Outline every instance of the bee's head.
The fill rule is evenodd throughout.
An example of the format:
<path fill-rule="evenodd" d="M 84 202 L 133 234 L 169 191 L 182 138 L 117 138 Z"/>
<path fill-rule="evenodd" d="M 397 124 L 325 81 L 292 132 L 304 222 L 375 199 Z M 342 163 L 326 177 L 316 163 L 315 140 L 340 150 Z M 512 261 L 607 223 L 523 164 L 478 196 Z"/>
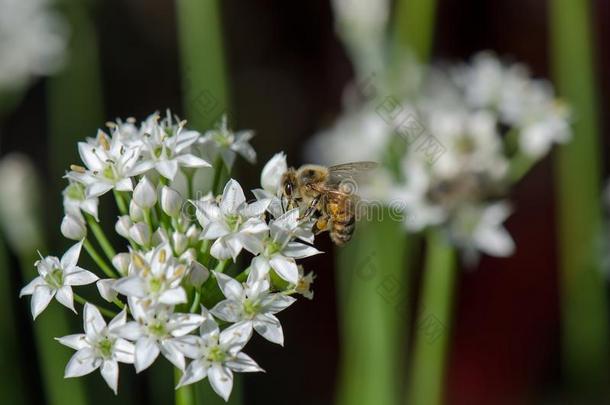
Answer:
<path fill-rule="evenodd" d="M 281 180 L 282 187 L 281 191 L 283 196 L 290 200 L 293 198 L 294 193 L 297 186 L 297 181 L 296 174 L 293 169 L 290 169 L 284 173 Z"/>

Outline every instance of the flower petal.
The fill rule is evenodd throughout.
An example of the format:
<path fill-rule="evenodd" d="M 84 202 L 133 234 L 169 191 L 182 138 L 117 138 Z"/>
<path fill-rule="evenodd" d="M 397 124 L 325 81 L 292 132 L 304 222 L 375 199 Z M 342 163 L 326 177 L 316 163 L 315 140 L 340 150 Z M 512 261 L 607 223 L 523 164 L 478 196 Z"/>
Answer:
<path fill-rule="evenodd" d="M 240 372 L 257 372 L 264 371 L 252 358 L 244 353 L 239 352 L 235 357 L 235 358 L 226 362 L 226 366 L 233 370 Z"/>
<path fill-rule="evenodd" d="M 174 366 L 183 371 L 185 368 L 185 362 L 184 355 L 179 351 L 177 347 L 172 340 L 165 340 L 161 342 L 161 352 L 165 358 L 169 360 Z"/>
<path fill-rule="evenodd" d="M 61 259 L 61 265 L 64 270 L 66 270 L 76 266 L 81 250 L 83 242 L 80 241 L 68 249 L 64 254 Z"/>
<path fill-rule="evenodd" d="M 79 267 L 75 267 L 75 271 L 70 272 L 70 273 L 65 275 L 64 282 L 66 285 L 77 286 L 87 285 L 99 280 L 99 277 L 93 273 L 87 270 L 83 269 Z"/>
<path fill-rule="evenodd" d="M 111 388 L 115 395 L 117 394 L 118 386 L 119 368 L 117 362 L 113 360 L 107 360 L 102 363 L 101 368 L 101 372 L 102 376 L 110 388 Z"/>
<path fill-rule="evenodd" d="M 298 268 L 293 258 L 288 258 L 278 254 L 272 257 L 269 261 L 271 266 L 281 278 L 287 281 L 292 284 L 297 284 L 298 280 Z"/>
<path fill-rule="evenodd" d="M 231 277 L 219 272 L 213 272 L 217 280 L 219 287 L 223 293 L 226 298 L 238 301 L 242 299 L 244 292 L 242 285 L 237 281 Z"/>
<path fill-rule="evenodd" d="M 228 401 L 230 395 L 232 390 L 233 382 L 233 375 L 230 369 L 224 366 L 219 363 L 213 363 L 208 370 L 208 377 L 211 385 L 214 391 L 226 401 Z"/>
<path fill-rule="evenodd" d="M 144 336 L 137 340 L 135 347 L 135 361 L 134 363 L 137 374 L 138 373 L 146 369 L 155 361 L 159 354 L 160 350 L 158 346 L 156 341 L 150 337 Z"/>
<path fill-rule="evenodd" d="M 294 303 L 297 300 L 293 297 L 288 296 L 281 294 L 270 294 L 261 301 L 262 312 L 268 312 L 274 314 L 283 310 Z"/>
<path fill-rule="evenodd" d="M 170 289 L 163 292 L 158 298 L 159 303 L 169 305 L 174 305 L 184 303 L 188 301 L 185 290 L 181 287 L 176 288 Z"/>
<path fill-rule="evenodd" d="M 241 301 L 231 300 L 233 299 L 228 299 L 222 301 L 217 304 L 211 309 L 211 313 L 215 316 L 225 321 L 234 323 L 240 321 L 242 318 L 242 308 Z"/>
<path fill-rule="evenodd" d="M 145 281 L 139 277 L 135 276 L 130 276 L 117 280 L 114 286 L 114 289 L 121 294 L 129 297 L 130 296 L 142 298 L 147 296 L 147 288 Z"/>
<path fill-rule="evenodd" d="M 68 378 L 79 377 L 90 373 L 99 367 L 101 362 L 99 358 L 97 358 L 93 349 L 87 347 L 77 351 L 70 359 L 65 369 L 64 378 Z"/>
<path fill-rule="evenodd" d="M 220 203 L 220 209 L 224 215 L 236 213 L 238 208 L 246 201 L 244 193 L 242 188 L 238 182 L 234 179 L 230 179 L 226 184 L 223 192 L 222 199 Z"/>
<path fill-rule="evenodd" d="M 190 363 L 180 380 L 177 388 L 197 382 L 207 377 L 208 363 L 204 360 L 195 360 Z"/>
<path fill-rule="evenodd" d="M 234 355 L 244 347 L 252 336 L 252 330 L 253 326 L 251 321 L 243 321 L 234 324 L 222 331 L 219 338 L 220 345 L 228 352 L 232 355 Z"/>
<path fill-rule="evenodd" d="M 19 296 L 20 298 L 25 295 L 32 295 L 38 286 L 47 285 L 42 277 L 38 276 L 39 277 L 34 278 L 31 282 L 21 289 Z"/>
<path fill-rule="evenodd" d="M 103 332 L 107 325 L 104 319 L 99 310 L 96 306 L 89 303 L 86 303 L 84 307 L 83 320 L 84 318 L 84 330 L 86 334 L 90 341 L 95 341 L 95 338 Z"/>
<path fill-rule="evenodd" d="M 53 297 L 54 297 L 56 290 L 51 288 L 46 285 L 41 285 L 36 287 L 32 295 L 31 304 L 31 311 L 34 319 L 46 308 Z"/>
<path fill-rule="evenodd" d="M 74 307 L 73 298 L 73 292 L 71 286 L 64 286 L 56 291 L 55 299 L 63 305 L 71 310 L 75 313 L 78 313 Z"/>
<path fill-rule="evenodd" d="M 86 340 L 86 334 L 73 334 L 69 335 L 59 338 L 55 338 L 59 343 L 76 350 L 79 350 L 89 346 Z"/>
<path fill-rule="evenodd" d="M 255 330 L 262 336 L 269 341 L 283 346 L 284 337 L 283 332 L 281 325 L 279 321 L 274 315 L 268 314 L 260 314 L 256 316 L 253 322 Z"/>

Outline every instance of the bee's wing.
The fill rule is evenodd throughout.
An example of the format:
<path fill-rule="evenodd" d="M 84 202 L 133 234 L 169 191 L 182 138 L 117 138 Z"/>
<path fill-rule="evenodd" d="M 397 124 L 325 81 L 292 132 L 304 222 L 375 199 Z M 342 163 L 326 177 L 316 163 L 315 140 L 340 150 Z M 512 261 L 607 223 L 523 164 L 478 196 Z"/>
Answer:
<path fill-rule="evenodd" d="M 328 168 L 329 174 L 328 184 L 338 184 L 346 180 L 351 180 L 355 181 L 362 177 L 365 173 L 374 169 L 379 165 L 375 162 L 369 161 L 362 161 L 358 162 L 353 162 L 331 166 Z"/>

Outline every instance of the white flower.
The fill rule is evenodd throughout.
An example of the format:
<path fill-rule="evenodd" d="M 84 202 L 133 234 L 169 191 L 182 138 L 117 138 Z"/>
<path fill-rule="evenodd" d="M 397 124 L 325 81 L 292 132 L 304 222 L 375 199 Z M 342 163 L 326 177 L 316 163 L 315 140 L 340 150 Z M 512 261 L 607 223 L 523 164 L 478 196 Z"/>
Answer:
<path fill-rule="evenodd" d="M 212 314 L 221 319 L 233 323 L 242 323 L 255 330 L 266 339 L 282 346 L 284 339 L 281 325 L 275 314 L 283 310 L 295 302 L 295 298 L 279 293 L 269 293 L 270 285 L 268 279 L 257 279 L 250 276 L 248 282 L 243 285 L 227 275 L 220 273 L 215 273 L 218 284 L 226 299 L 220 302 L 211 310 Z"/>
<path fill-rule="evenodd" d="M 250 338 L 253 329 L 246 324 L 238 324 L 230 326 L 221 332 L 218 326 L 211 316 L 204 310 L 205 320 L 201 327 L 200 336 L 186 336 L 180 339 L 179 348 L 186 356 L 193 359 L 187 368 L 179 382 L 178 387 L 194 383 L 208 377 L 211 385 L 215 392 L 227 401 L 232 390 L 233 382 L 233 371 L 242 372 L 256 372 L 263 371 L 254 360 L 241 351 Z"/>
<path fill-rule="evenodd" d="M 305 274 L 303 267 L 299 265 L 298 267 L 299 273 L 299 279 L 297 284 L 294 290 L 299 294 L 310 300 L 313 300 L 314 293 L 311 289 L 311 285 L 312 285 L 316 277 L 316 275 L 312 272 Z"/>
<path fill-rule="evenodd" d="M 142 143 L 147 156 L 147 160 L 151 161 L 158 173 L 169 180 L 173 181 L 180 167 L 199 168 L 211 166 L 208 162 L 190 153 L 190 147 L 200 138 L 200 134 L 195 131 L 184 130 L 185 121 L 175 124 L 168 110 L 166 118 L 159 122 L 159 117 L 155 114 L 148 119 L 143 125 L 142 130 L 144 133 L 142 137 Z"/>
<path fill-rule="evenodd" d="M 32 315 L 34 319 L 46 308 L 53 297 L 63 305 L 75 312 L 73 304 L 73 294 L 71 286 L 77 286 L 91 284 L 99 278 L 94 274 L 77 266 L 77 262 L 79 257 L 83 242 L 79 242 L 66 251 L 60 260 L 56 257 L 49 256 L 42 258 L 36 264 L 39 275 L 21 290 L 20 297 L 26 295 L 32 295 L 31 306 Z"/>
<path fill-rule="evenodd" d="M 455 218 L 451 221 L 449 229 L 449 234 L 453 241 L 464 250 L 466 260 L 472 262 L 478 258 L 477 250 L 492 256 L 505 257 L 512 255 L 515 249 L 515 245 L 513 240 L 510 235 L 502 225 L 511 213 L 509 205 L 505 202 L 498 202 L 485 206 L 479 206 L 467 205 L 457 211 Z"/>
<path fill-rule="evenodd" d="M 70 214 L 68 214 L 63 217 L 60 228 L 61 232 L 63 236 L 69 239 L 76 240 L 81 240 L 86 237 L 87 233 L 87 229 L 85 224 L 82 219 Z"/>
<path fill-rule="evenodd" d="M 264 278 L 271 268 L 283 279 L 296 286 L 299 278 L 297 265 L 295 259 L 300 259 L 312 256 L 322 252 L 307 244 L 292 239 L 297 235 L 305 236 L 299 222 L 299 208 L 289 211 L 270 223 L 269 228 L 269 234 L 264 238 L 260 240 L 260 245 L 256 251 L 259 255 L 252 260 L 252 273 L 256 279 Z"/>
<path fill-rule="evenodd" d="M 74 215 L 78 217 L 82 217 L 81 211 L 91 215 L 99 222 L 98 213 L 99 199 L 96 197 L 87 198 L 84 185 L 71 180 L 70 183 L 63 192 L 63 199 L 64 211 L 68 214 Z"/>
<path fill-rule="evenodd" d="M 238 182 L 232 179 L 226 184 L 219 206 L 215 201 L 192 201 L 197 209 L 197 218 L 203 229 L 201 239 L 215 240 L 210 251 L 211 255 L 219 260 L 223 260 L 231 258 L 235 259 L 244 247 L 251 252 L 258 248 L 258 240 L 268 228 L 262 217 L 269 204 L 268 200 L 257 201 L 251 204 L 247 203 L 242 189 Z"/>
<path fill-rule="evenodd" d="M 160 353 L 179 369 L 184 370 L 185 362 L 183 354 L 179 351 L 176 338 L 184 336 L 196 329 L 204 320 L 200 314 L 173 313 L 171 307 L 162 305 L 152 307 L 147 300 L 139 300 L 128 297 L 129 307 L 134 320 L 117 329 L 117 334 L 123 338 L 135 342 L 134 364 L 137 373 L 147 368 L 154 362 Z"/>
<path fill-rule="evenodd" d="M 519 145 L 521 150 L 528 156 L 535 158 L 540 158 L 548 153 L 553 144 L 558 143 L 564 143 L 570 140 L 572 134 L 569 120 L 570 114 L 568 107 L 561 103 L 553 101 L 542 107 L 540 105 L 535 111 L 533 106 L 530 111 L 531 115 L 523 126 L 519 134 Z"/>
<path fill-rule="evenodd" d="M 86 187 L 86 197 L 90 198 L 99 196 L 113 189 L 120 191 L 133 191 L 132 177 L 139 175 L 152 168 L 152 162 L 139 161 L 141 147 L 128 147 L 121 142 L 118 136 L 112 136 L 109 141 L 107 136 L 103 131 L 99 131 L 96 142 L 78 142 L 80 156 L 87 169 L 81 167 L 73 166 L 73 170 L 67 174 L 67 178 L 83 183 Z"/>
<path fill-rule="evenodd" d="M 281 180 L 283 175 L 288 169 L 285 152 L 281 152 L 274 155 L 265 165 L 261 173 L 260 180 L 262 188 L 276 197 L 281 191 Z"/>
<path fill-rule="evenodd" d="M 133 197 L 132 201 L 136 204 L 143 209 L 150 209 L 156 204 L 157 200 L 157 194 L 155 186 L 145 175 L 137 184 L 133 191 Z"/>
<path fill-rule="evenodd" d="M 84 307 L 84 334 L 77 334 L 65 336 L 57 339 L 61 344 L 77 350 L 68 363 L 65 370 L 65 378 L 79 377 L 90 373 L 99 368 L 104 379 L 110 388 L 117 394 L 119 371 L 118 362 L 130 364 L 134 363 L 134 345 L 118 336 L 117 329 L 126 324 L 126 311 L 124 310 L 120 313 L 107 324 L 98 309 L 90 303 L 86 303 Z"/>
<path fill-rule="evenodd" d="M 312 162 L 329 165 L 339 162 L 374 161 L 380 161 L 389 141 L 393 135 L 393 126 L 388 124 L 377 112 L 369 108 L 350 110 L 337 119 L 331 128 L 320 132 L 307 144 L 306 155 Z M 346 147 L 346 145 L 357 145 L 357 147 Z"/>
<path fill-rule="evenodd" d="M 13 90 L 25 85 L 33 78 L 54 73 L 61 67 L 66 51 L 68 29 L 60 15 L 52 10 L 52 2 L 48 0 L 0 0 L 0 50 L 0 94 L 6 90 Z"/>
<path fill-rule="evenodd" d="M 275 219 L 283 214 L 285 209 L 282 202 L 282 186 L 281 182 L 283 174 L 288 170 L 286 156 L 282 151 L 273 156 L 265 165 L 262 170 L 260 178 L 262 189 L 254 189 L 252 192 L 257 200 L 261 201 L 268 200 L 269 204 L 267 210 Z"/>
<path fill-rule="evenodd" d="M 254 164 L 256 160 L 256 152 L 249 143 L 250 139 L 254 136 L 254 132 L 249 130 L 240 131 L 235 133 L 228 128 L 227 119 L 224 115 L 218 127 L 218 128 L 208 131 L 201 137 L 200 142 L 204 148 L 208 148 L 215 149 L 220 155 L 226 166 L 230 168 L 234 162 L 236 153 L 240 154 L 247 161 Z"/>
<path fill-rule="evenodd" d="M 115 290 L 128 297 L 145 298 L 156 303 L 171 305 L 187 302 L 186 292 L 181 285 L 182 278 L 187 274 L 185 265 L 178 263 L 172 254 L 171 248 L 167 245 L 161 245 L 142 256 L 136 252 L 132 253 L 131 266 L 129 275 L 118 280 L 114 286 Z"/>

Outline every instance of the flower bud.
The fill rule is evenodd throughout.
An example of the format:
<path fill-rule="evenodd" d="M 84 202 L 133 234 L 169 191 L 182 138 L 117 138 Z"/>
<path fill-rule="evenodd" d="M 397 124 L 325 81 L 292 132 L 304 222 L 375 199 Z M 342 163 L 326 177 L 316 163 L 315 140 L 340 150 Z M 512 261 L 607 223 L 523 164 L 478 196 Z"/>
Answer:
<path fill-rule="evenodd" d="M 145 247 L 150 245 L 151 235 L 148 225 L 142 222 L 138 222 L 131 227 L 129 231 L 129 235 L 133 241 L 140 245 Z"/>
<path fill-rule="evenodd" d="M 160 227 L 155 230 L 152 236 L 152 242 L 154 246 L 156 246 L 169 243 L 170 239 L 168 235 L 166 230 Z"/>
<path fill-rule="evenodd" d="M 127 275 L 129 267 L 131 261 L 131 257 L 129 253 L 120 253 L 114 256 L 113 260 L 112 258 L 112 263 L 114 267 L 118 270 L 121 275 Z"/>
<path fill-rule="evenodd" d="M 139 182 L 136 186 L 133 192 L 133 200 L 141 209 L 150 209 L 156 204 L 157 200 L 157 194 L 155 186 L 145 175 Z"/>
<path fill-rule="evenodd" d="M 140 207 L 135 203 L 134 199 L 132 199 L 129 206 L 129 215 L 132 221 L 135 222 L 139 222 L 144 220 L 144 213 L 141 207 Z"/>
<path fill-rule="evenodd" d="M 175 252 L 178 256 L 182 254 L 188 247 L 188 241 L 187 237 L 183 234 L 179 232 L 175 231 L 172 235 L 172 244 Z"/>
<path fill-rule="evenodd" d="M 63 236 L 69 239 L 76 240 L 81 240 L 87 236 L 87 230 L 85 224 L 80 219 L 73 215 L 68 214 L 63 217 L 60 228 L 61 232 Z"/>
<path fill-rule="evenodd" d="M 185 252 L 180 255 L 179 259 L 181 262 L 190 263 L 196 260 L 197 258 L 197 251 L 196 249 L 191 247 L 192 248 L 188 248 Z"/>
<path fill-rule="evenodd" d="M 109 302 L 113 302 L 117 298 L 118 294 L 113 288 L 116 283 L 116 279 L 103 279 L 97 281 L 96 285 L 99 293 L 102 298 Z"/>
<path fill-rule="evenodd" d="M 167 215 L 171 217 L 175 217 L 179 216 L 183 203 L 183 199 L 179 193 L 170 187 L 164 186 L 161 191 L 161 206 L 163 210 Z"/>
<path fill-rule="evenodd" d="M 127 239 L 130 237 L 129 230 L 133 225 L 133 223 L 128 215 L 124 215 L 119 217 L 115 225 L 115 231 L 121 236 Z"/>
<path fill-rule="evenodd" d="M 189 267 L 188 280 L 192 285 L 196 287 L 200 287 L 209 277 L 210 273 L 208 269 L 197 261 L 193 261 Z"/>
<path fill-rule="evenodd" d="M 195 245 L 199 240 L 199 239 L 201 232 L 200 228 L 193 224 L 188 229 L 186 233 L 186 238 L 187 236 L 189 245 Z"/>

